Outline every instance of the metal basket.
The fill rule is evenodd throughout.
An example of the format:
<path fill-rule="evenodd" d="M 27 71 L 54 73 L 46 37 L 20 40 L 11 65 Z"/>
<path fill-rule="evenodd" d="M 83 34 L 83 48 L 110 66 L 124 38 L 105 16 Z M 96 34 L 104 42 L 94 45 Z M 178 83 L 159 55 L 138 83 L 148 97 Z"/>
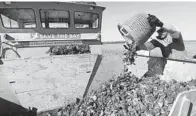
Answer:
<path fill-rule="evenodd" d="M 148 22 L 148 14 L 144 13 L 139 13 L 135 15 L 130 19 L 121 24 L 120 25 L 120 26 L 125 28 L 132 37 L 132 38 L 134 41 L 135 42 L 138 44 L 144 44 L 152 35 L 155 31 L 156 29 L 155 27 L 151 27 Z"/>

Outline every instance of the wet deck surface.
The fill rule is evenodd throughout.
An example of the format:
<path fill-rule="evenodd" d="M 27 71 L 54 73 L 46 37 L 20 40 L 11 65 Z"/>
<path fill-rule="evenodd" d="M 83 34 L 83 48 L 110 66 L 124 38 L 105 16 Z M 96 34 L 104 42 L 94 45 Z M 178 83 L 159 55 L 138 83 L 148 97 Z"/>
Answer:
<path fill-rule="evenodd" d="M 40 58 L 27 59 L 21 60 L 22 59 L 16 60 L 10 60 L 4 61 L 3 67 L 0 67 L 1 73 L 0 71 L 0 76 L 8 79 L 8 82 L 12 82 L 10 85 L 19 101 L 21 105 L 27 108 L 29 107 L 35 107 L 39 110 L 50 109 L 56 107 L 63 106 L 69 102 L 73 102 L 76 98 L 80 98 L 82 97 L 91 74 L 92 69 L 94 66 L 97 55 L 84 54 L 82 55 L 70 55 L 65 57 L 63 56 L 48 57 Z"/>
<path fill-rule="evenodd" d="M 9 82 L 15 82 L 11 84 L 14 91 L 17 95 L 19 100 L 22 105 L 28 108 L 29 106 L 33 107 L 37 107 L 39 110 L 50 109 L 57 106 L 63 106 L 67 102 L 71 102 L 71 100 L 75 100 L 76 97 L 82 97 L 89 82 L 90 77 L 94 79 L 91 83 L 91 86 L 89 86 L 89 91 L 99 88 L 100 84 L 113 77 L 116 77 L 122 73 L 124 68 L 123 63 L 123 54 L 125 50 L 121 44 L 107 44 L 103 46 L 97 45 L 99 46 L 94 45 L 92 48 L 92 55 L 78 55 L 58 56 L 54 59 L 52 58 L 39 58 L 14 60 L 14 61 L 8 59 L 5 63 L 4 68 L 0 68 L 1 71 L 0 76 L 3 76 L 8 79 Z M 165 80 L 170 79 L 189 80 L 194 77 L 196 77 L 195 67 L 187 63 L 176 63 L 175 60 L 167 63 L 164 77 L 162 76 Z M 137 58 L 136 62 L 138 62 L 136 68 L 141 67 L 135 72 L 133 71 L 134 74 L 139 74 L 141 75 L 147 71 L 147 62 L 148 58 Z M 93 68 L 95 64 L 97 54 L 100 54 L 102 58 L 100 62 L 99 66 L 96 70 L 94 76 L 91 75 Z M 25 51 L 23 51 L 23 55 L 25 55 Z M 46 51 L 42 51 L 43 54 Z"/>

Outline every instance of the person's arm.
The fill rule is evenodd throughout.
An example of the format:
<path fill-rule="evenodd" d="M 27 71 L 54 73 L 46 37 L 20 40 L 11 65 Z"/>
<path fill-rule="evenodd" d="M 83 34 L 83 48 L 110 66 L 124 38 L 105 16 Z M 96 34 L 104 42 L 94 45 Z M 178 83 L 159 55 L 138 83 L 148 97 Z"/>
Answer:
<path fill-rule="evenodd" d="M 174 26 L 164 23 L 157 18 L 156 16 L 149 14 L 147 15 L 149 15 L 148 19 L 149 23 L 152 27 L 159 27 L 165 30 L 170 34 L 172 38 L 177 39 L 181 36 L 180 30 L 179 32 Z"/>
<path fill-rule="evenodd" d="M 173 25 L 166 24 L 164 23 L 162 27 L 160 28 L 162 28 L 168 32 L 171 36 L 172 38 L 177 39 L 180 37 L 181 33 L 180 31 L 176 29 Z"/>

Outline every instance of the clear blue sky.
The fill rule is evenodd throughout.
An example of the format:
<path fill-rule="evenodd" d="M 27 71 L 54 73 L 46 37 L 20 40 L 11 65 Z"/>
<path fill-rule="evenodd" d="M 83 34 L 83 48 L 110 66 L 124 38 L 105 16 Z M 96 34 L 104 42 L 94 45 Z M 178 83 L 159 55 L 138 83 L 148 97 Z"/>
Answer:
<path fill-rule="evenodd" d="M 126 20 L 130 18 L 135 14 L 140 12 L 144 12 L 156 15 L 156 16 L 164 22 L 170 23 L 171 24 L 177 27 L 181 32 L 183 36 L 184 40 L 196 40 L 196 2 L 132 2 L 103 2 L 99 1 L 101 2 L 97 2 L 97 5 L 106 7 L 105 11 L 103 12 L 102 31 L 102 40 L 105 41 L 118 41 L 123 40 L 117 29 L 117 24 Z"/>

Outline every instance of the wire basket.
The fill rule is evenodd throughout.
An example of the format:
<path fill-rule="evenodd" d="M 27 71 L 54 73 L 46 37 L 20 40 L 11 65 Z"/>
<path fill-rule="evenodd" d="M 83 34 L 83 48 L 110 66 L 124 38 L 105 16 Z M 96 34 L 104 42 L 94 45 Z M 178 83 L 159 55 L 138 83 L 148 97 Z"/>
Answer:
<path fill-rule="evenodd" d="M 130 19 L 121 24 L 119 24 L 127 30 L 125 31 L 128 31 L 135 43 L 136 42 L 138 44 L 144 44 L 152 35 L 155 31 L 156 29 L 155 27 L 151 27 L 149 23 L 148 22 L 148 14 L 144 13 L 139 13 L 135 15 Z"/>

